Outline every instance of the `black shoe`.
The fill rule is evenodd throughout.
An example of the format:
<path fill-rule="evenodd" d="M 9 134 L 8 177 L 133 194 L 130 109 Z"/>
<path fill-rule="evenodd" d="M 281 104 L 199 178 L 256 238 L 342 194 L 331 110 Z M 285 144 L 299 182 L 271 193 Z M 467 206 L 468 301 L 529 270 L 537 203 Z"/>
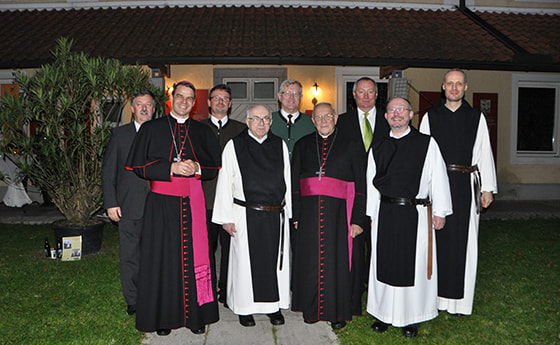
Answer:
<path fill-rule="evenodd" d="M 171 329 L 158 329 L 157 331 L 157 335 L 162 336 L 166 336 L 170 334 L 171 333 Z"/>
<path fill-rule="evenodd" d="M 282 311 L 277 311 L 276 313 L 268 314 L 267 315 L 269 318 L 272 325 L 283 325 L 285 322 L 284 318 L 281 312 Z"/>
<path fill-rule="evenodd" d="M 133 305 L 128 305 L 127 308 L 127 314 L 130 315 L 135 315 L 136 313 L 136 306 L 135 304 Z"/>
<path fill-rule="evenodd" d="M 312 320 L 314 321 L 310 320 L 304 319 L 304 323 L 309 324 L 314 324 L 318 322 L 320 320 Z"/>
<path fill-rule="evenodd" d="M 416 337 L 418 333 L 418 327 L 415 325 L 407 325 L 409 326 L 405 326 L 402 331 L 404 336 L 409 338 Z"/>
<path fill-rule="evenodd" d="M 194 334 L 200 335 L 205 333 L 205 326 L 200 327 L 202 328 L 196 329 L 191 329 L 191 332 Z"/>
<path fill-rule="evenodd" d="M 252 315 L 239 315 L 239 321 L 242 326 L 247 327 L 251 327 L 256 325 L 255 321 Z"/>
<path fill-rule="evenodd" d="M 375 321 L 373 325 L 370 327 L 376 332 L 381 333 L 385 332 L 388 328 L 389 325 L 380 321 Z"/>
<path fill-rule="evenodd" d="M 331 326 L 333 330 L 339 330 L 345 327 L 346 325 L 346 321 L 342 320 L 343 321 L 331 322 Z"/>
<path fill-rule="evenodd" d="M 226 298 L 225 294 L 220 292 L 218 295 L 219 296 L 218 298 L 218 302 L 224 304 L 226 303 Z"/>

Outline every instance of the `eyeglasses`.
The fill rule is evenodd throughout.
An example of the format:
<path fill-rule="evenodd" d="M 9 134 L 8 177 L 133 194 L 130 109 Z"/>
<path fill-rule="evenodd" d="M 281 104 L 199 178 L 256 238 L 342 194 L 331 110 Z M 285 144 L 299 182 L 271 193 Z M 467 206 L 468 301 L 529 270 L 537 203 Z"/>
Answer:
<path fill-rule="evenodd" d="M 250 117 L 246 118 L 250 121 L 259 122 L 263 121 L 262 122 L 265 124 L 271 123 L 272 119 L 270 116 L 263 117 L 263 118 L 256 116 L 252 116 L 254 117 Z"/>
<path fill-rule="evenodd" d="M 400 112 L 410 111 L 410 109 L 409 108 L 401 107 L 399 108 L 388 108 L 387 111 L 389 113 L 393 113 L 397 112 L 402 113 Z"/>
<path fill-rule="evenodd" d="M 301 96 L 301 92 L 285 91 L 280 93 L 286 97 L 294 97 L 296 98 Z"/>
<path fill-rule="evenodd" d="M 313 118 L 320 121 L 324 119 L 327 120 L 333 120 L 335 116 L 336 115 L 331 114 L 327 114 L 325 115 L 317 115 L 313 116 Z"/>
<path fill-rule="evenodd" d="M 221 100 L 225 102 L 229 102 L 230 101 L 230 97 L 224 96 L 211 96 L 213 97 L 209 97 L 213 100 L 217 102 Z"/>

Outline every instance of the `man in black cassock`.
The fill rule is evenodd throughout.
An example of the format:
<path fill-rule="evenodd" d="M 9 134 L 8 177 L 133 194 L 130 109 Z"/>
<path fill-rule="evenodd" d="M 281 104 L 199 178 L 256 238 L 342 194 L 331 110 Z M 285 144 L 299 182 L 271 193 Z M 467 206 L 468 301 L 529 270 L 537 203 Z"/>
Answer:
<path fill-rule="evenodd" d="M 305 323 L 313 323 L 321 320 L 330 321 L 333 329 L 342 329 L 353 316 L 352 299 L 351 258 L 354 237 L 362 233 L 364 227 L 369 220 L 365 215 L 365 168 L 362 156 L 363 146 L 362 142 L 346 136 L 335 127 L 338 116 L 330 103 L 320 103 L 314 107 L 312 119 L 317 131 L 304 137 L 295 144 L 292 160 L 292 184 L 293 220 L 297 227 L 296 233 L 298 245 L 295 250 L 293 262 L 293 284 L 292 311 L 302 311 Z"/>
<path fill-rule="evenodd" d="M 290 297 L 289 284 L 290 273 L 289 260 L 289 248 L 290 238 L 288 220 L 291 216 L 290 167 L 287 145 L 281 138 L 269 132 L 272 118 L 268 109 L 262 105 L 255 105 L 248 110 L 246 122 L 249 129 L 228 142 L 222 154 L 223 167 L 219 174 L 214 205 L 213 222 L 219 224 L 231 235 L 227 283 L 227 304 L 232 311 L 239 316 L 240 325 L 247 327 L 255 326 L 254 314 L 267 314 L 272 325 L 282 325 L 285 321 L 280 310 L 289 308 Z"/>
<path fill-rule="evenodd" d="M 173 328 L 186 327 L 196 334 L 204 334 L 206 324 L 219 321 L 218 310 L 212 285 L 206 225 L 206 215 L 201 180 L 215 177 L 221 165 L 220 149 L 214 135 L 209 127 L 188 117 L 196 96 L 196 88 L 187 81 L 174 84 L 171 100 L 173 109 L 169 115 L 143 124 L 134 141 L 125 167 L 150 182 L 150 192 L 147 197 L 141 239 L 141 255 L 139 273 L 136 324 L 138 330 L 146 332 L 157 331 L 158 335 L 168 335 Z"/>

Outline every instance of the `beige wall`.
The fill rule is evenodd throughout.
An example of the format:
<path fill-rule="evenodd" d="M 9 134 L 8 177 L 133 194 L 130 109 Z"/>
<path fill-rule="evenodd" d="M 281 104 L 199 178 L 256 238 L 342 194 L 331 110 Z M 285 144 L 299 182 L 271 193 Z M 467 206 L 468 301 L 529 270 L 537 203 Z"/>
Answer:
<path fill-rule="evenodd" d="M 193 83 L 197 89 L 211 89 L 213 86 L 213 67 L 226 68 L 241 68 L 276 67 L 287 68 L 287 75 L 288 79 L 294 79 L 300 81 L 303 87 L 303 97 L 300 109 L 302 112 L 313 109 L 312 101 L 313 97 L 311 90 L 312 86 L 316 81 L 319 86 L 319 93 L 317 96 L 318 102 L 331 102 L 334 106 L 336 101 L 335 76 L 335 66 L 298 66 L 294 65 L 272 66 L 238 65 L 173 65 L 171 68 L 171 78 L 166 78 L 166 88 L 170 87 L 176 82 L 183 80 L 187 80 Z"/>
<path fill-rule="evenodd" d="M 560 183 L 560 165 L 529 165 L 511 164 L 510 153 L 511 142 L 512 90 L 511 80 L 512 72 L 488 71 L 467 71 L 468 79 L 468 88 L 465 99 L 472 104 L 473 92 L 479 92 L 498 93 L 498 141 L 497 145 L 498 153 L 497 163 L 498 183 L 503 184 L 531 183 L 535 184 Z M 412 68 L 404 71 L 404 75 L 415 88 L 420 91 L 439 91 L 445 69 L 418 69 Z M 416 110 L 420 99 L 416 93 L 408 93 Z"/>
<path fill-rule="evenodd" d="M 473 92 L 481 92 L 498 93 L 498 140 L 497 144 L 498 154 L 497 164 L 498 180 L 500 184 L 560 184 L 560 165 L 523 165 L 510 163 L 511 127 L 511 96 L 512 92 L 511 88 L 512 72 L 467 70 L 468 77 L 468 88 L 465 99 L 472 104 L 472 98 Z M 259 67 L 286 67 L 288 78 L 299 80 L 304 86 L 303 90 L 304 94 L 300 110 L 304 111 L 312 109 L 312 98 L 311 87 L 316 81 L 320 88 L 320 92 L 317 97 L 319 102 L 328 101 L 336 107 L 336 81 L 335 66 L 297 66 L 293 65 L 281 66 L 227 65 L 174 65 L 171 69 L 171 78 L 166 78 L 166 89 L 175 82 L 183 80 L 189 80 L 199 89 L 210 89 L 213 85 L 213 68 L 218 67 L 254 68 Z M 420 91 L 439 91 L 445 69 L 431 69 L 411 68 L 404 70 L 404 75 L 415 88 Z M 414 109 L 418 109 L 419 95 L 409 89 L 409 97 Z M 130 107 L 126 103 L 124 121 L 130 121 Z"/>

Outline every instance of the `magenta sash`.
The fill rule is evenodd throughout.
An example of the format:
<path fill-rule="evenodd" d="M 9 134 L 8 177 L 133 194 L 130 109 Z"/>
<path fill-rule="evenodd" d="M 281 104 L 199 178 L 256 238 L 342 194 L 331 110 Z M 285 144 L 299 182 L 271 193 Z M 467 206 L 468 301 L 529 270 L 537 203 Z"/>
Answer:
<path fill-rule="evenodd" d="M 348 242 L 349 264 L 349 270 L 351 270 L 353 239 L 351 236 L 351 222 L 350 224 L 355 194 L 355 187 L 354 182 L 348 182 L 333 178 L 323 176 L 320 181 L 318 177 L 305 178 L 300 180 L 300 196 L 306 196 L 323 195 L 346 200 L 347 219 L 348 229 Z"/>
<path fill-rule="evenodd" d="M 185 178 L 173 176 L 171 182 L 163 181 L 150 181 L 150 190 L 155 193 L 173 196 L 184 197 L 190 197 L 190 201 L 192 220 L 193 254 L 194 260 L 196 285 L 198 304 L 201 305 L 214 301 L 213 296 L 209 256 L 208 241 L 206 222 L 206 212 L 204 196 L 201 181 L 195 178 Z"/>

